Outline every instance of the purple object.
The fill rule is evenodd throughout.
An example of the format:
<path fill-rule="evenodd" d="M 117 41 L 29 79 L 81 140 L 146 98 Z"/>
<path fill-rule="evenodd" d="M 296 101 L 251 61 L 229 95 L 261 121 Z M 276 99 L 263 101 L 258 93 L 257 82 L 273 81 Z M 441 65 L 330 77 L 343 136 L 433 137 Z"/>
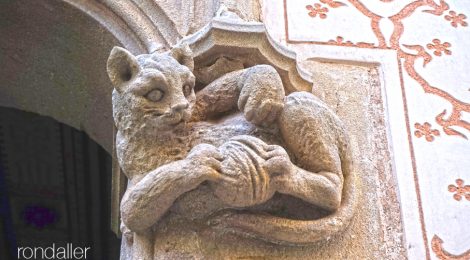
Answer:
<path fill-rule="evenodd" d="M 43 228 L 47 226 L 56 222 L 58 218 L 57 213 L 52 209 L 46 207 L 38 206 L 26 206 L 23 212 L 23 220 L 24 220 L 26 224 L 28 224 L 32 225 L 37 228 Z"/>

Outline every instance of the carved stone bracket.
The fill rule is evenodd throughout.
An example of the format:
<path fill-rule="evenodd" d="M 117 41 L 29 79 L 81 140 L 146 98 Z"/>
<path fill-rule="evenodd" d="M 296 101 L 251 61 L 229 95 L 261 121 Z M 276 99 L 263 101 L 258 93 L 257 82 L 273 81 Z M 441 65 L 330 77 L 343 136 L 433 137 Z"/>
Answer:
<path fill-rule="evenodd" d="M 164 44 L 157 48 L 149 48 L 149 54 L 135 55 L 120 47 L 113 48 L 107 63 L 107 71 L 113 86 L 113 115 L 116 127 L 113 169 L 113 207 L 112 224 L 115 232 L 124 231 L 121 259 L 149 259 L 153 256 L 165 253 L 158 247 L 165 229 L 185 229 L 186 224 L 195 221 L 215 235 L 230 232 L 268 242 L 289 245 L 303 245 L 330 238 L 346 229 L 354 215 L 359 194 L 351 147 L 346 129 L 333 110 L 311 93 L 312 83 L 309 77 L 298 68 L 295 53 L 277 44 L 271 39 L 262 23 L 244 21 L 223 6 L 211 22 L 195 33 L 179 40 L 170 50 Z M 185 224 L 166 224 L 171 219 L 181 219 Z M 281 210 L 278 205 L 295 206 Z M 194 232 L 204 237 L 201 229 Z M 125 189 L 126 176 L 130 185 Z"/>
<path fill-rule="evenodd" d="M 245 67 L 249 67 L 260 64 L 268 64 L 274 67 L 281 77 L 287 93 L 298 91 L 311 91 L 312 87 L 312 81 L 309 74 L 300 69 L 297 65 L 295 52 L 289 50 L 273 41 L 267 32 L 264 25 L 258 22 L 247 22 L 240 19 L 229 18 L 221 16 L 216 16 L 209 24 L 196 33 L 182 39 L 182 43 L 188 43 L 194 53 L 195 69 L 211 65 L 220 57 L 224 57 L 241 62 Z"/>
<path fill-rule="evenodd" d="M 194 55 L 194 60 L 195 70 L 213 65 L 217 59 L 222 57 L 239 62 L 245 68 L 260 64 L 268 64 L 274 67 L 280 75 L 287 94 L 296 91 L 306 91 L 310 92 L 312 88 L 312 83 L 309 74 L 301 70 L 297 65 L 295 52 L 289 50 L 273 41 L 267 32 L 263 24 L 259 22 L 249 22 L 238 19 L 228 18 L 220 15 L 213 18 L 211 22 L 197 32 L 182 39 L 180 43 L 185 43 L 189 45 Z M 126 183 L 126 179 L 120 169 L 117 160 L 113 157 L 112 209 L 112 229 L 116 234 L 120 234 L 119 227 L 119 209 L 120 201 L 125 190 Z M 115 154 L 115 148 L 113 148 L 113 154 Z"/>

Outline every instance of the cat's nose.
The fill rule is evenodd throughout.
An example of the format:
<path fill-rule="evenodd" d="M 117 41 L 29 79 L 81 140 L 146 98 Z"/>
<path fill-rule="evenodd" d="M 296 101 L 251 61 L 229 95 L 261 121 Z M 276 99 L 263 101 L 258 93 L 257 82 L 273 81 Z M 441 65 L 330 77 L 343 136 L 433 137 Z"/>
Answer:
<path fill-rule="evenodd" d="M 189 107 L 189 103 L 186 101 L 182 102 L 180 102 L 172 106 L 172 111 L 176 111 L 175 112 L 183 110 L 188 108 Z"/>

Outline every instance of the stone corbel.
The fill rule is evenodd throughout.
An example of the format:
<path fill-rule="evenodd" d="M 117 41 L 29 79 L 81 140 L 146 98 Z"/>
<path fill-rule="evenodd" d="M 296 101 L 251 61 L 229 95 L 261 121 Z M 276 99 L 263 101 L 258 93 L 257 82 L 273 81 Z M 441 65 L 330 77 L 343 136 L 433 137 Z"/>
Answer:
<path fill-rule="evenodd" d="M 198 73 L 203 76 L 209 70 L 212 77 L 219 76 L 229 72 L 262 64 L 268 64 L 275 68 L 280 76 L 287 94 L 299 91 L 312 92 L 312 81 L 309 75 L 298 67 L 295 53 L 278 44 L 270 37 L 262 23 L 243 21 L 231 12 L 221 12 L 208 24 L 199 31 L 180 40 L 179 44 L 188 44 L 194 54 L 194 71 L 198 79 Z M 344 177 L 344 186 L 342 194 L 341 204 L 337 210 L 324 218 L 312 220 L 293 220 L 285 218 L 278 219 L 284 221 L 289 242 L 301 244 L 312 242 L 317 240 L 329 238 L 334 234 L 343 230 L 349 223 L 353 216 L 356 203 L 358 199 L 357 179 L 353 171 Z M 125 190 L 126 180 L 115 157 L 113 157 L 112 212 L 112 229 L 119 234 L 119 209 L 120 201 Z M 312 234 L 305 237 L 300 237 L 295 233 L 299 230 L 312 230 Z M 268 229 L 270 224 L 267 222 L 262 224 Z M 206 84 L 199 79 L 201 85 Z M 253 222 L 253 226 L 261 224 Z"/>
<path fill-rule="evenodd" d="M 182 39 L 180 43 L 187 43 L 193 52 L 194 58 L 195 71 L 203 69 L 214 65 L 218 59 L 223 58 L 235 61 L 243 67 L 250 67 L 259 64 L 268 64 L 274 67 L 281 77 L 287 93 L 298 91 L 306 91 L 310 92 L 312 88 L 312 81 L 309 74 L 297 66 L 296 53 L 278 44 L 269 36 L 263 23 L 257 22 L 249 22 L 241 19 L 233 13 L 226 11 L 222 12 L 223 6 L 210 23 L 197 32 Z M 126 180 L 124 175 L 120 169 L 115 156 L 113 156 L 112 207 L 112 212 L 111 221 L 112 229 L 116 234 L 120 234 L 119 227 L 119 205 L 126 186 Z M 113 147 L 113 155 L 115 154 L 115 147 Z M 116 133 L 116 129 L 114 129 L 114 137 Z M 224 73 L 231 72 L 225 70 Z"/>
<path fill-rule="evenodd" d="M 211 22 L 199 31 L 182 39 L 183 44 L 187 42 L 194 53 L 195 70 L 209 66 L 215 63 L 217 59 L 224 57 L 241 63 L 245 67 L 249 67 L 260 64 L 267 64 L 273 66 L 280 75 L 287 93 L 298 91 L 311 91 L 312 87 L 312 81 L 309 74 L 297 66 L 296 58 L 296 54 L 292 51 L 274 41 L 267 32 L 263 23 L 257 22 L 248 22 L 232 16 L 236 15 L 232 13 L 229 15 L 220 14 L 213 18 Z"/>

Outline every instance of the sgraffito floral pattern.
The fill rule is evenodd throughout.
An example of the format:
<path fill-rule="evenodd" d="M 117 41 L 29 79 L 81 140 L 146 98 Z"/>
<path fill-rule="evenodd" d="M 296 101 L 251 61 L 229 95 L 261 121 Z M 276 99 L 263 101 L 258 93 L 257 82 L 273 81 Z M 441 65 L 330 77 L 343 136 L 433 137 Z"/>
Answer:
<path fill-rule="evenodd" d="M 343 37 L 339 36 L 337 36 L 335 40 L 331 40 L 327 42 L 329 43 L 333 43 L 337 45 L 353 47 L 361 47 L 366 48 L 370 47 L 370 48 L 374 47 L 374 45 L 373 43 L 369 43 L 363 42 L 354 43 L 350 41 L 345 41 Z"/>
<path fill-rule="evenodd" d="M 383 17 L 369 10 L 361 0 L 347 0 L 349 5 L 345 4 L 346 1 L 321 0 L 322 4 L 317 3 L 312 6 L 307 5 L 308 14 L 312 17 L 320 16 L 321 19 L 326 19 L 327 7 L 322 7 L 323 4 L 333 8 L 344 6 L 350 6 L 360 12 L 367 17 L 371 19 L 371 27 L 378 41 L 378 45 L 367 43 L 353 43 L 345 40 L 339 36 L 334 40 L 330 40 L 325 44 L 365 48 L 393 49 L 397 51 L 397 55 L 399 59 L 400 65 L 404 67 L 404 71 L 414 80 L 421 85 L 425 93 L 437 96 L 447 101 L 452 105 L 452 109 L 447 109 L 435 116 L 436 123 L 441 126 L 444 133 L 450 136 L 456 136 L 468 139 L 466 132 L 470 132 L 470 123 L 462 119 L 464 113 L 470 113 L 470 104 L 460 100 L 456 97 L 445 91 L 441 87 L 433 85 L 422 76 L 416 68 L 419 60 L 423 60 L 422 66 L 424 66 L 433 60 L 431 53 L 437 57 L 445 55 L 452 55 L 451 47 L 451 43 L 436 39 L 424 46 L 419 44 L 406 44 L 401 42 L 401 38 L 403 34 L 404 30 L 403 20 L 412 15 L 419 9 L 428 14 L 437 16 L 441 16 L 451 24 L 454 28 L 460 28 L 468 26 L 466 15 L 453 10 L 449 11 L 449 4 L 444 0 L 437 1 L 429 0 L 421 0 L 411 1 L 401 10 L 394 15 L 387 17 Z M 388 19 L 392 22 L 394 29 L 390 39 L 386 39 L 379 26 L 381 19 Z M 292 42 L 287 35 L 288 42 Z M 384 2 L 392 2 L 388 0 Z"/>
<path fill-rule="evenodd" d="M 317 17 L 317 14 L 320 19 L 325 19 L 327 18 L 327 14 L 329 11 L 328 7 L 333 8 L 337 8 L 342 6 L 346 6 L 347 5 L 343 3 L 338 1 L 330 0 L 320 0 L 319 3 L 314 3 L 312 7 L 312 5 L 307 5 L 306 8 L 309 12 L 308 13 L 309 16 L 313 18 Z"/>
<path fill-rule="evenodd" d="M 415 136 L 419 138 L 424 137 L 426 141 L 430 142 L 434 141 L 435 137 L 440 135 L 440 133 L 438 130 L 434 129 L 431 128 L 431 124 L 430 124 L 427 122 L 423 123 L 425 124 L 414 123 L 416 124 L 414 125 L 417 130 L 414 133 Z"/>
<path fill-rule="evenodd" d="M 469 26 L 468 25 L 468 23 L 464 20 L 467 18 L 466 15 L 462 14 L 458 14 L 458 16 L 455 11 L 449 11 L 448 15 L 445 15 L 444 18 L 448 21 L 450 21 L 452 26 L 457 28 L 459 25 L 463 27 Z"/>
<path fill-rule="evenodd" d="M 412 144 L 411 137 L 414 133 L 415 138 L 429 142 L 435 141 L 441 134 L 451 137 L 457 137 L 467 140 L 470 133 L 470 103 L 447 91 L 449 87 L 433 84 L 431 80 L 426 78 L 422 72 L 423 68 L 436 59 L 451 55 L 461 55 L 453 45 L 459 44 L 435 37 L 431 42 L 403 42 L 408 38 L 402 37 L 405 31 L 405 20 L 415 14 L 422 13 L 442 18 L 443 25 L 448 26 L 460 32 L 466 30 L 467 35 L 460 35 L 453 40 L 464 39 L 468 34 L 468 24 L 467 15 L 449 5 L 460 1 L 442 0 L 410 0 L 393 14 L 389 13 L 385 16 L 375 12 L 378 8 L 368 10 L 369 1 L 361 0 L 340 0 L 347 8 L 353 8 L 369 19 L 372 31 L 378 42 L 373 44 L 365 43 L 354 43 L 339 36 L 326 42 L 322 41 L 310 41 L 316 44 L 373 49 L 396 50 L 400 78 L 403 82 L 403 75 L 418 83 L 424 93 L 440 98 L 448 103 L 434 118 L 436 125 L 428 122 L 414 124 L 415 129 L 408 129 L 410 143 Z M 432 251 L 438 259 L 449 259 L 470 260 L 470 250 L 459 255 L 452 254 L 442 248 L 443 241 L 436 234 L 430 242 Z M 453 193 L 453 198 L 457 201 L 470 201 L 470 185 L 464 185 L 463 179 L 457 179 L 455 184 L 447 186 L 449 192 Z M 425 245 L 426 259 L 431 259 L 421 203 L 419 207 L 423 236 L 423 241 Z M 385 20 L 384 24 L 391 24 L 393 29 L 391 34 L 382 32 L 380 24 Z M 286 42 L 291 43 L 301 43 L 307 41 L 300 41 L 290 40 L 286 29 Z M 452 88 L 466 89 L 470 90 L 470 86 L 465 85 L 461 86 L 452 86 Z M 395 3 L 395 0 L 378 0 L 383 3 Z M 428 32 L 433 35 L 434 24 Z M 403 83 L 401 89 L 405 90 L 407 86 Z M 422 194 L 417 190 L 418 200 Z M 415 185 L 420 186 L 416 178 Z M 414 160 L 414 154 L 412 150 L 412 160 Z M 329 17 L 324 19 L 334 19 Z M 413 128 L 413 124 L 408 127 Z"/>
<path fill-rule="evenodd" d="M 313 5 L 307 5 L 306 8 L 309 12 L 308 15 L 312 17 L 317 17 L 317 14 L 319 18 L 324 19 L 328 16 L 327 15 L 326 13 L 330 10 L 326 7 L 322 7 L 322 5 L 318 3 L 316 3 L 312 6 Z"/>
<path fill-rule="evenodd" d="M 431 246 L 433 251 L 436 255 L 437 258 L 443 260 L 470 260 L 470 250 L 467 251 L 459 255 L 457 255 L 450 253 L 443 248 L 444 243 L 442 239 L 436 235 L 434 235 L 431 242 Z"/>
<path fill-rule="evenodd" d="M 346 6 L 347 5 L 339 1 L 329 0 L 320 0 L 320 2 L 327 5 L 332 8 L 337 8 L 342 6 Z"/>
<path fill-rule="evenodd" d="M 442 42 L 438 39 L 433 39 L 432 43 L 427 44 L 426 47 L 430 50 L 434 50 L 433 54 L 436 56 L 441 56 L 442 54 L 443 53 L 447 55 L 451 55 L 452 53 L 449 49 L 451 46 L 452 45 L 448 42 L 440 43 Z"/>
<path fill-rule="evenodd" d="M 470 185 L 465 185 L 464 187 L 464 181 L 461 179 L 457 179 L 456 181 L 456 185 L 451 184 L 448 187 L 449 192 L 454 193 L 453 198 L 458 201 L 461 201 L 463 197 L 464 198 L 469 201 L 470 201 Z"/>

